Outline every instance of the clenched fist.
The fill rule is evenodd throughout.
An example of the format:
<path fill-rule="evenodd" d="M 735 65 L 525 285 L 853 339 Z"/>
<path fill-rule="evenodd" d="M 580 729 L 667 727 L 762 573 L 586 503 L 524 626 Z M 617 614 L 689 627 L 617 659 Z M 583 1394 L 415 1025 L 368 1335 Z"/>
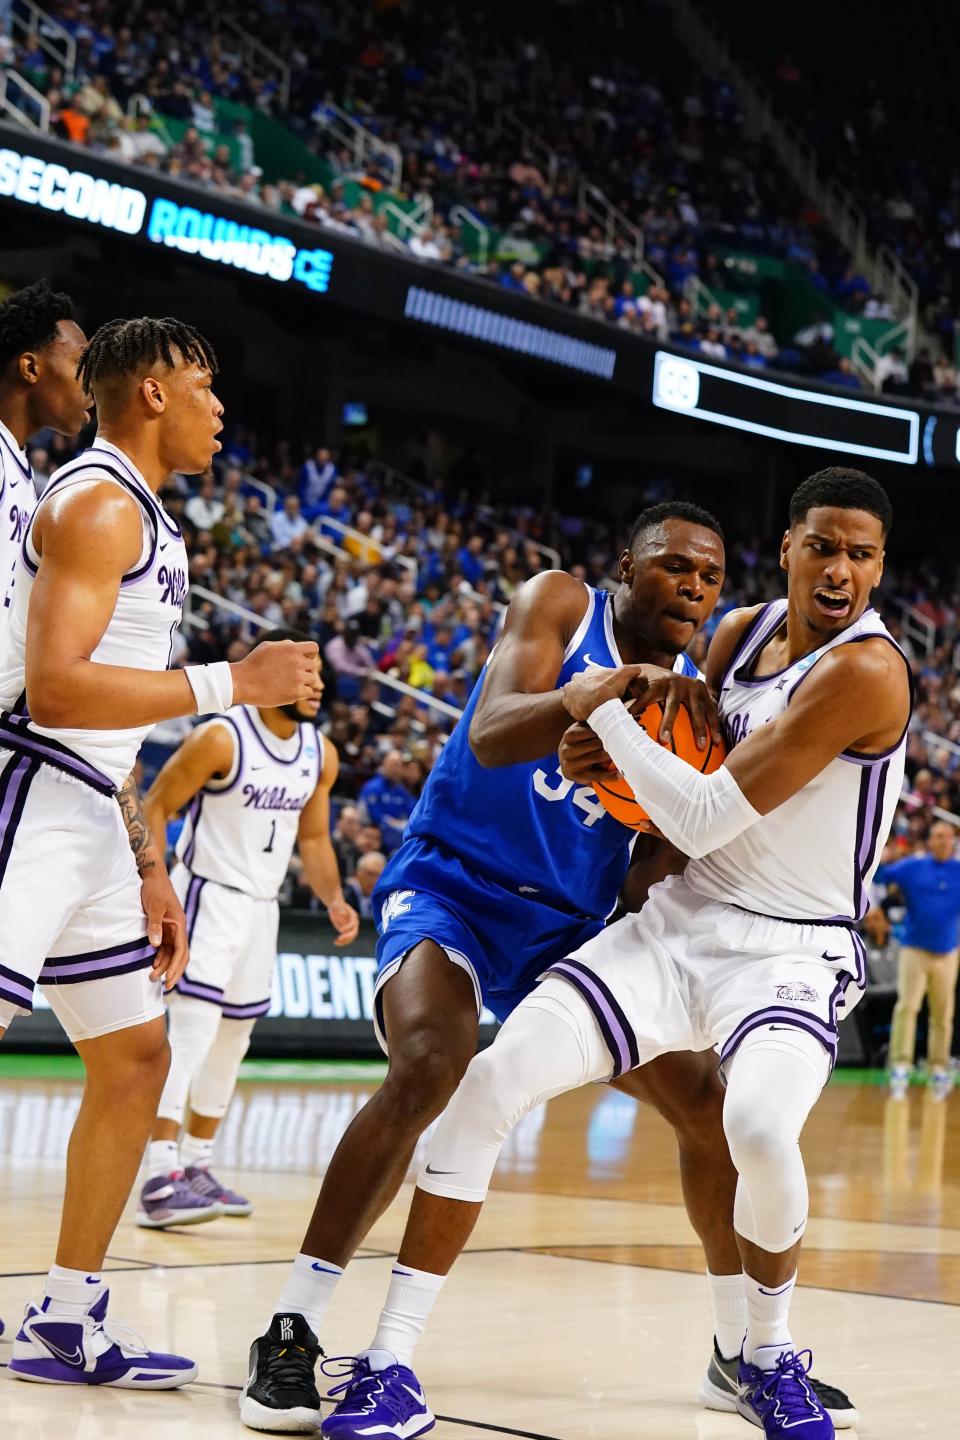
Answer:
<path fill-rule="evenodd" d="M 263 642 L 240 662 L 231 665 L 234 691 L 234 702 L 266 707 L 276 707 L 319 698 L 322 693 L 318 645 L 314 642 L 283 641 Z"/>

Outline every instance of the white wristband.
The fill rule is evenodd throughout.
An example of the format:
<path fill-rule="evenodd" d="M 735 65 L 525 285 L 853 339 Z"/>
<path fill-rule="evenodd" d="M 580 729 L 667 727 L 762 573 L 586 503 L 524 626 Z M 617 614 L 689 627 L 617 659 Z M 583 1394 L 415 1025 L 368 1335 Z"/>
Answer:
<path fill-rule="evenodd" d="M 198 715 L 221 714 L 230 709 L 233 703 L 233 682 L 230 662 L 223 661 L 210 664 L 185 667 L 185 673 L 195 697 Z"/>

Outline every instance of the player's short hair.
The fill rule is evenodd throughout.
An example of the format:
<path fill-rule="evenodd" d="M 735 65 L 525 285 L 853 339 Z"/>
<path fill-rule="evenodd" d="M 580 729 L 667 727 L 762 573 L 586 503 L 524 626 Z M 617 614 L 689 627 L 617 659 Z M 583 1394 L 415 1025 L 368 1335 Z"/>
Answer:
<path fill-rule="evenodd" d="M 861 470 L 845 467 L 833 466 L 814 473 L 802 482 L 792 494 L 789 510 L 790 529 L 804 520 L 811 508 L 830 507 L 861 510 L 873 515 L 880 520 L 884 537 L 889 534 L 893 521 L 893 508 L 888 495 L 880 483 Z"/>
<path fill-rule="evenodd" d="M 135 375 L 140 371 L 162 361 L 171 369 L 176 364 L 175 351 L 185 362 L 198 365 L 215 374 L 219 368 L 213 346 L 192 326 L 175 318 L 140 317 L 110 321 L 100 327 L 81 354 L 76 373 L 88 392 L 93 392 L 98 383 Z"/>
<path fill-rule="evenodd" d="M 712 531 L 723 541 L 725 537 L 720 523 L 713 514 L 693 503 L 682 501 L 666 501 L 648 507 L 639 514 L 634 522 L 628 537 L 627 548 L 632 550 L 638 539 L 649 530 L 654 529 L 669 519 L 677 519 L 701 526 Z"/>
<path fill-rule="evenodd" d="M 308 643 L 314 638 L 303 632 L 286 628 L 276 628 L 259 634 L 251 646 L 251 651 L 264 643 L 271 642 L 292 641 L 296 643 Z"/>
<path fill-rule="evenodd" d="M 52 291 L 46 279 L 42 279 L 13 293 L 0 306 L 0 372 L 4 371 L 10 362 L 25 353 L 42 350 L 56 339 L 58 322 L 76 319 L 75 307 L 71 298 L 65 293 Z"/>

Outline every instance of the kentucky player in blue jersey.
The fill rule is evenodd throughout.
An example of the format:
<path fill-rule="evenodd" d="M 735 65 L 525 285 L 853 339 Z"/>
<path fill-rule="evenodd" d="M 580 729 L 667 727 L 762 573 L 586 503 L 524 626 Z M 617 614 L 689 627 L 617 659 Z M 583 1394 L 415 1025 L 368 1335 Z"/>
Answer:
<path fill-rule="evenodd" d="M 374 897 L 382 922 L 378 947 L 377 1030 L 391 1063 L 384 1085 L 348 1128 L 329 1166 L 308 1232 L 266 1333 L 255 1341 L 240 1416 L 253 1429 L 310 1430 L 320 1421 L 314 1370 L 325 1307 L 345 1264 L 398 1191 L 420 1135 L 445 1107 L 475 1051 L 482 1004 L 503 1020 L 530 990 L 548 963 L 597 934 L 616 905 L 630 865 L 631 833 L 605 813 L 590 786 L 575 786 L 560 774 L 557 749 L 570 721 L 559 691 L 572 674 L 589 667 L 642 661 L 673 671 L 672 698 L 686 702 L 705 741 L 710 723 L 694 666 L 683 653 L 716 605 L 725 572 L 722 534 L 717 520 L 696 506 L 680 503 L 655 506 L 639 516 L 620 560 L 620 586 L 615 593 L 591 589 L 564 572 L 547 572 L 524 585 L 509 607 L 504 631 L 457 728 L 443 751 Z M 723 1142 L 718 1088 L 700 1059 L 674 1056 L 630 1076 L 631 1093 L 651 1099 L 678 1130 L 693 1222 L 707 1245 L 710 1270 L 725 1277 L 740 1269 L 732 1228 L 733 1173 Z"/>

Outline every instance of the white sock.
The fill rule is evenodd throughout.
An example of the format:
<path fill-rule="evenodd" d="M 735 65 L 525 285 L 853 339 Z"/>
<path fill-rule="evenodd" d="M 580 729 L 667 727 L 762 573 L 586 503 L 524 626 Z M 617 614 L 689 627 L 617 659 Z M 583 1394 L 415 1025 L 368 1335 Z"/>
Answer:
<path fill-rule="evenodd" d="M 709 1284 L 714 1320 L 714 1333 L 717 1345 L 723 1358 L 728 1360 L 739 1356 L 742 1347 L 747 1326 L 747 1307 L 743 1272 L 727 1275 L 714 1275 L 708 1271 L 707 1278 Z"/>
<path fill-rule="evenodd" d="M 182 1168 L 180 1160 L 179 1149 L 177 1141 L 156 1140 L 149 1142 L 147 1162 L 150 1178 L 166 1176 Z"/>
<path fill-rule="evenodd" d="M 794 1348 L 789 1325 L 789 1309 L 797 1277 L 796 1271 L 791 1279 L 779 1286 L 766 1286 L 744 1273 L 744 1282 L 747 1310 L 747 1330 L 744 1345 L 744 1357 L 747 1362 L 757 1364 L 763 1369 L 772 1369 L 781 1353 Z M 757 1351 L 762 1349 L 764 1353 L 758 1360 Z"/>
<path fill-rule="evenodd" d="M 397 1264 L 393 1268 L 388 1294 L 370 1350 L 390 1351 L 402 1365 L 410 1366 L 415 1348 L 446 1277 Z"/>
<path fill-rule="evenodd" d="M 209 1168 L 212 1161 L 214 1138 L 207 1139 L 196 1137 L 186 1131 L 181 1140 L 179 1150 L 181 1163 L 184 1169 L 191 1167 Z"/>
<path fill-rule="evenodd" d="M 50 1269 L 45 1286 L 45 1295 L 48 1301 L 47 1312 L 78 1317 L 82 1317 L 101 1296 L 105 1288 L 101 1274 L 71 1269 L 55 1264 Z"/>
<path fill-rule="evenodd" d="M 304 1316 L 314 1333 L 319 1339 L 326 1311 L 336 1285 L 344 1270 L 328 1261 L 300 1253 L 296 1256 L 283 1287 L 274 1313 L 290 1312 Z"/>

